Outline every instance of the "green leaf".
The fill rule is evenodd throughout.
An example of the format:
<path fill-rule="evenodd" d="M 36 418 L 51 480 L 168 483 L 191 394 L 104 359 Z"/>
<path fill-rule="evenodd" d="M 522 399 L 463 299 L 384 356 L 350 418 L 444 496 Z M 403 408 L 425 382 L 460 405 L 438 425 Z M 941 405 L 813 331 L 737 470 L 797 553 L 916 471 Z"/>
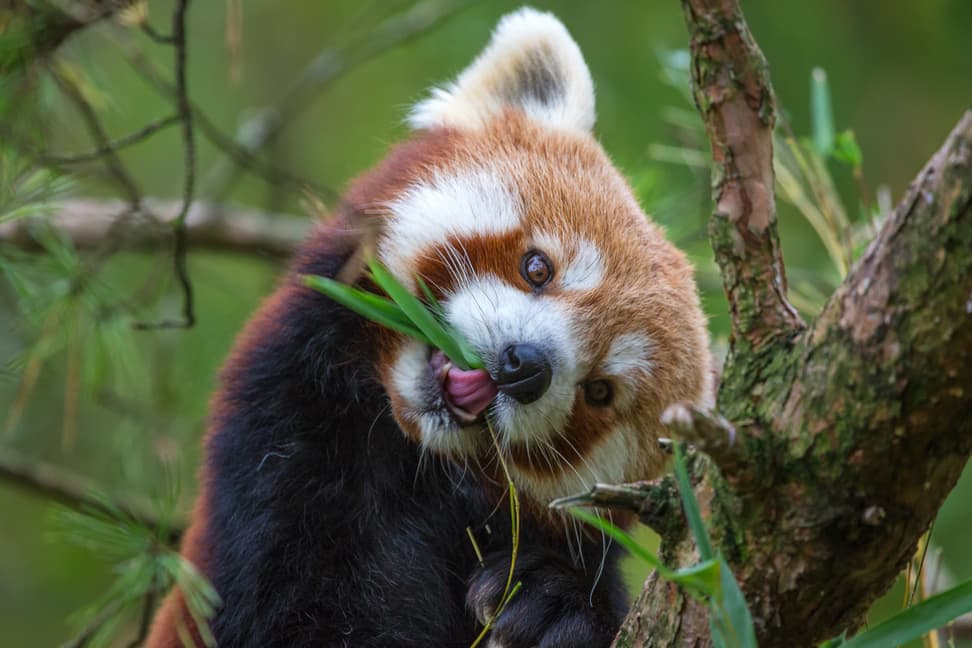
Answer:
<path fill-rule="evenodd" d="M 902 611 L 878 625 L 854 637 L 839 645 L 843 648 L 883 648 L 902 644 L 920 637 L 947 624 L 961 615 L 972 612 L 972 581 L 968 581 L 953 588 L 925 600 Z"/>
<path fill-rule="evenodd" d="M 624 531 L 612 523 L 585 509 L 579 508 L 572 508 L 567 511 L 573 516 L 605 533 L 620 544 L 633 555 L 639 558 L 666 575 L 675 573 L 663 565 L 657 556 L 640 545 L 637 541 Z"/>
<path fill-rule="evenodd" d="M 720 580 L 719 586 L 710 600 L 710 628 L 714 645 L 721 648 L 757 648 L 751 613 L 732 571 L 722 556 L 713 557 L 713 551 L 688 474 L 680 442 L 673 446 L 675 451 L 674 466 L 680 495 L 688 524 L 704 561 L 712 561 L 719 565 L 718 573 Z"/>
<path fill-rule="evenodd" d="M 383 289 L 408 317 L 417 329 L 436 347 L 445 353 L 455 364 L 464 369 L 477 368 L 482 368 L 482 362 L 470 363 L 464 356 L 460 347 L 455 340 L 445 329 L 428 309 L 413 295 L 386 269 L 374 260 L 370 260 L 368 264 L 375 282 Z"/>
<path fill-rule="evenodd" d="M 712 598 L 710 604 L 710 631 L 712 632 L 714 644 L 735 648 L 757 648 L 755 633 L 752 618 L 745 599 L 732 571 L 723 557 L 719 556 L 716 561 L 720 567 L 719 572 L 721 580 L 719 595 Z"/>
<path fill-rule="evenodd" d="M 391 300 L 325 277 L 311 275 L 303 277 L 305 284 L 323 293 L 369 320 L 442 350 L 454 364 L 464 369 L 484 367 L 482 360 L 456 329 L 441 321 L 443 309 L 421 277 L 417 277 L 416 281 L 429 303 L 425 305 L 407 289 L 386 269 L 372 258 L 368 263 L 373 280 L 387 293 Z"/>
<path fill-rule="evenodd" d="M 447 324 L 443 324 L 449 337 L 455 342 L 463 358 L 468 366 L 472 368 L 481 368 L 485 365 L 477 353 L 460 333 L 453 327 Z"/>
<path fill-rule="evenodd" d="M 856 140 L 855 133 L 851 130 L 845 130 L 837 135 L 832 153 L 833 157 L 838 160 L 846 163 L 856 169 L 862 165 L 862 152 Z"/>
<path fill-rule="evenodd" d="M 416 276 L 416 280 L 426 300 L 428 307 L 441 319 L 443 316 L 443 308 L 427 284 L 422 278 L 421 276 Z"/>
<path fill-rule="evenodd" d="M 367 292 L 328 278 L 314 275 L 308 275 L 303 277 L 306 285 L 326 295 L 332 299 L 369 320 L 430 345 L 431 341 L 417 328 L 394 303 Z"/>
<path fill-rule="evenodd" d="M 811 116 L 812 136 L 814 147 L 819 155 L 826 157 L 830 154 L 834 147 L 835 137 L 834 123 L 830 93 L 826 72 L 819 67 L 812 70 L 811 81 Z"/>
<path fill-rule="evenodd" d="M 717 597 L 721 595 L 722 581 L 721 573 L 722 569 L 719 560 L 711 559 L 692 566 L 680 569 L 672 573 L 670 580 L 679 584 L 686 588 L 690 593 L 694 592 L 705 597 Z"/>
<path fill-rule="evenodd" d="M 681 443 L 674 443 L 675 457 L 674 466 L 679 488 L 679 492 L 686 518 L 699 550 L 700 556 L 705 561 L 713 558 L 714 554 L 699 508 L 688 474 L 681 448 Z"/>
<path fill-rule="evenodd" d="M 642 546 L 626 532 L 607 520 L 583 508 L 569 508 L 568 513 L 601 531 L 619 543 L 632 554 L 655 568 L 660 576 L 666 580 L 684 587 L 689 594 L 698 597 L 709 597 L 718 593 L 720 585 L 719 566 L 718 561 L 712 560 L 704 561 L 696 565 L 676 571 L 665 566 L 657 556 Z"/>

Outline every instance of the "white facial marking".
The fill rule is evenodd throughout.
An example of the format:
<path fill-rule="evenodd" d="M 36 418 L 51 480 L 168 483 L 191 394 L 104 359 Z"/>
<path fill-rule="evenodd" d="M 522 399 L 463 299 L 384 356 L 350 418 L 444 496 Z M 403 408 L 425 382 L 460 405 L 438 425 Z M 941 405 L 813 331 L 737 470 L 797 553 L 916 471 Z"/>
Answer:
<path fill-rule="evenodd" d="M 428 353 L 424 345 L 417 341 L 409 339 L 403 343 L 400 351 L 391 368 L 391 381 L 401 397 L 411 405 L 423 403 L 424 398 L 422 390 L 423 377 L 429 371 L 426 355 Z"/>
<path fill-rule="evenodd" d="M 561 467 L 555 477 L 543 476 L 539 477 L 527 471 L 518 470 L 515 463 L 510 466 L 514 482 L 538 500 L 547 503 L 557 498 L 587 492 L 596 483 L 618 484 L 625 481 L 629 461 L 637 438 L 633 429 L 621 423 L 600 439 L 596 445 L 586 451 L 578 462 L 568 466 L 565 458 L 557 456 L 552 448 L 540 446 L 533 451 L 534 456 L 542 456 L 545 464 L 548 457 L 553 465 Z"/>
<path fill-rule="evenodd" d="M 477 449 L 476 434 L 465 433 L 443 412 L 429 411 L 429 396 L 428 392 L 432 380 L 428 363 L 428 348 L 423 344 L 414 340 L 407 340 L 402 346 L 391 367 L 391 383 L 407 405 L 407 417 L 419 426 L 422 446 L 440 452 L 458 454 L 471 454 Z"/>
<path fill-rule="evenodd" d="M 647 335 L 639 333 L 626 333 L 618 336 L 612 343 L 603 363 L 602 368 L 605 374 L 613 376 L 634 378 L 633 374 L 640 373 L 650 376 L 653 370 L 652 355 L 652 344 Z"/>
<path fill-rule="evenodd" d="M 452 84 L 432 90 L 432 96 L 418 103 L 407 118 L 411 126 L 418 129 L 442 126 L 477 129 L 508 107 L 520 108 L 532 120 L 549 127 L 590 132 L 595 121 L 594 90 L 590 74 L 579 48 L 561 22 L 551 14 L 525 8 L 507 15 L 499 22 L 486 49 Z"/>
<path fill-rule="evenodd" d="M 578 341 L 571 330 L 571 315 L 557 299 L 524 293 L 490 274 L 458 284 L 455 294 L 448 297 L 445 315 L 484 360 L 488 369 L 494 374 L 499 355 L 510 344 L 534 344 L 546 353 L 552 365 L 552 380 L 546 392 L 535 402 L 523 405 L 500 393 L 491 407 L 492 418 L 504 440 L 515 442 L 533 442 L 557 435 L 565 426 L 573 405 L 575 386 L 579 378 L 577 363 Z"/>
<path fill-rule="evenodd" d="M 604 266 L 602 256 L 595 244 L 588 239 L 579 237 L 571 240 L 571 244 L 567 245 L 558 237 L 544 233 L 539 233 L 533 236 L 533 241 L 537 248 L 551 256 L 556 265 L 556 282 L 563 290 L 590 290 L 599 286 L 603 278 Z"/>
<path fill-rule="evenodd" d="M 387 206 L 392 214 L 384 233 L 387 244 L 379 246 L 381 260 L 401 281 L 412 282 L 414 273 L 413 263 L 429 248 L 453 237 L 506 233 L 519 225 L 521 206 L 517 196 L 494 170 L 480 168 L 466 171 L 454 175 L 436 174 L 431 183 L 414 185 Z"/>
<path fill-rule="evenodd" d="M 585 239 L 581 239 L 577 242 L 574 254 L 561 278 L 562 288 L 574 290 L 590 290 L 599 286 L 603 276 L 603 261 L 600 253 L 593 243 Z"/>

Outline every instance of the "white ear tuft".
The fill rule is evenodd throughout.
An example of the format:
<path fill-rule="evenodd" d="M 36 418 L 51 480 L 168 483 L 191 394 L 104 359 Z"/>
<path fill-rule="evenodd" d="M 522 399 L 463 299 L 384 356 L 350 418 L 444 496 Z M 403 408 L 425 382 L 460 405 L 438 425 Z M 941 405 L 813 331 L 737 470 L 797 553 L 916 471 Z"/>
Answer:
<path fill-rule="evenodd" d="M 560 21 L 551 14 L 523 8 L 502 18 L 495 29 L 489 45 L 457 79 L 446 87 L 432 89 L 432 96 L 418 103 L 409 114 L 409 123 L 415 129 L 425 129 L 440 126 L 476 129 L 508 107 L 519 108 L 530 118 L 550 126 L 588 132 L 593 128 L 595 117 L 593 82 L 579 48 Z"/>

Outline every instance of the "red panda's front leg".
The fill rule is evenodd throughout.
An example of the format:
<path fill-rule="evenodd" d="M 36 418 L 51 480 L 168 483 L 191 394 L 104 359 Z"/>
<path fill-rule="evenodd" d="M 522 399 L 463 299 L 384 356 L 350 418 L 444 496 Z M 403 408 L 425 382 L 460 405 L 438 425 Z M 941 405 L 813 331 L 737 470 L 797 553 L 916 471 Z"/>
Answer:
<path fill-rule="evenodd" d="M 602 558 L 599 550 L 586 561 L 586 567 L 571 564 L 561 551 L 538 546 L 521 547 L 512 583 L 520 582 L 521 586 L 492 624 L 489 636 L 489 646 L 509 648 L 519 647 L 562 648 L 596 648 L 609 646 L 627 610 L 628 603 L 616 564 L 617 550 Z M 494 615 L 507 584 L 510 560 L 510 550 L 498 550 L 485 557 L 483 566 L 476 570 L 470 579 L 466 604 L 484 624 Z"/>

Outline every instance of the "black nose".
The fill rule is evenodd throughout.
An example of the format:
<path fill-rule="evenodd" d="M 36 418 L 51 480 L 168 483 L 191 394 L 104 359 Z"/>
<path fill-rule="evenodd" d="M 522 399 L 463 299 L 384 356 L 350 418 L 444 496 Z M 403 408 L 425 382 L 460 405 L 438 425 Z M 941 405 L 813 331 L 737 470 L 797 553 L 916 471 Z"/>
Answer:
<path fill-rule="evenodd" d="M 501 354 L 495 380 L 499 391 L 508 395 L 525 405 L 537 400 L 545 393 L 551 381 L 552 371 L 550 363 L 545 353 L 536 346 L 529 344 L 516 344 L 508 346 Z"/>

